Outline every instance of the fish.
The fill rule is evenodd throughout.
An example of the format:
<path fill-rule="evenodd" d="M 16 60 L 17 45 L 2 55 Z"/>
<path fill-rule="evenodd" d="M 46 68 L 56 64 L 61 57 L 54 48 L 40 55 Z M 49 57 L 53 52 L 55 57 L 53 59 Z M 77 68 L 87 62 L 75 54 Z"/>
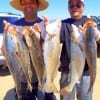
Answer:
<path fill-rule="evenodd" d="M 70 73 L 69 77 L 70 79 L 69 80 L 69 84 L 60 89 L 60 94 L 65 95 L 71 93 L 73 88 L 77 82 L 78 82 L 82 75 L 85 63 L 85 46 L 82 32 L 80 31 L 79 30 L 77 26 L 73 24 L 71 24 L 71 30 L 72 28 L 71 37 L 71 50 L 70 48 L 71 52 L 71 58 L 69 66 L 69 75 Z"/>
<path fill-rule="evenodd" d="M 10 30 L 12 31 L 10 32 L 4 32 L 3 47 L 4 45 L 4 52 L 7 62 L 8 68 L 13 78 L 15 85 L 17 95 L 19 96 L 20 92 L 20 90 L 21 86 L 20 88 L 21 84 L 20 73 L 19 74 L 20 70 L 20 66 L 18 62 L 18 59 L 15 52 L 16 50 L 15 44 L 13 40 L 13 38 L 16 42 L 15 28 L 13 27 L 12 26 Z"/>
<path fill-rule="evenodd" d="M 18 27 L 14 27 L 13 29 L 12 27 L 12 32 L 10 31 L 12 33 L 4 33 L 6 34 L 5 37 L 5 46 L 6 56 L 9 66 L 9 68 L 12 74 L 12 76 L 17 73 L 16 78 L 15 76 L 14 80 L 19 79 L 21 79 L 17 81 L 21 83 L 22 79 L 23 80 L 28 83 L 28 87 L 30 91 L 32 91 L 32 87 L 28 72 L 28 67 L 30 67 L 30 60 L 29 53 L 26 46 L 25 45 L 25 44 L 22 38 L 20 33 L 18 33 L 17 28 Z M 16 68 L 15 70 L 11 68 L 14 68 L 15 66 Z M 11 41 L 11 45 L 9 44 Z M 16 85 L 16 80 L 15 83 Z"/>
<path fill-rule="evenodd" d="M 97 46 L 96 41 L 100 39 L 100 32 L 97 28 L 96 24 L 93 19 L 89 18 L 88 18 L 84 24 L 84 28 L 85 26 L 87 30 L 85 32 L 85 44 L 86 48 L 85 46 L 86 57 L 87 63 L 89 67 L 90 77 L 90 86 L 88 90 L 88 92 L 92 90 L 95 82 L 96 76 L 97 62 L 96 63 L 97 59 Z"/>
<path fill-rule="evenodd" d="M 31 92 L 33 88 L 31 82 L 32 84 L 31 79 L 30 75 L 29 75 L 31 71 L 30 72 L 31 68 L 30 70 L 31 65 L 30 60 L 29 50 L 28 49 L 25 41 L 22 34 L 18 31 L 18 28 L 20 27 L 16 28 L 16 32 L 17 38 L 16 37 L 17 43 L 16 49 L 17 47 L 16 54 L 17 56 L 20 64 L 25 76 L 26 80 L 28 84 L 28 88 Z"/>
<path fill-rule="evenodd" d="M 26 41 L 26 42 L 30 56 L 33 66 L 34 69 L 38 80 L 39 85 L 39 89 L 42 90 L 43 86 L 42 79 L 43 81 L 44 72 L 44 67 L 45 69 L 44 65 L 43 52 L 43 51 L 41 47 L 40 40 L 40 35 L 39 37 L 40 33 L 35 30 L 34 28 L 27 26 L 25 26 L 22 33 Z"/>
<path fill-rule="evenodd" d="M 60 42 L 60 35 L 61 21 L 59 20 L 55 20 L 51 22 L 48 22 L 46 25 L 46 33 L 47 31 L 43 44 L 43 54 L 45 66 L 45 70 L 46 82 L 45 81 L 43 90 L 48 93 L 55 92 L 59 92 L 59 91 L 54 83 L 54 78 L 56 75 L 56 73 L 60 64 L 60 57 L 62 46 L 62 44 Z"/>

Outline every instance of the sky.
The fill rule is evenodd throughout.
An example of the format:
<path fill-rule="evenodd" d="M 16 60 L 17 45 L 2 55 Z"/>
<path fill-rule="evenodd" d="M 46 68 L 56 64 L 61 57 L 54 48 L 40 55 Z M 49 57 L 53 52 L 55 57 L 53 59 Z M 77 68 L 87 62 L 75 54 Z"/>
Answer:
<path fill-rule="evenodd" d="M 46 10 L 42 11 L 41 12 L 40 10 L 38 14 L 40 18 L 43 14 L 44 15 L 46 16 L 50 19 L 64 19 L 69 17 L 71 15 L 69 15 L 67 7 L 68 7 L 67 2 L 69 0 L 48 0 L 49 2 L 49 6 Z M 100 0 L 84 0 L 85 6 L 85 8 L 83 14 L 86 15 L 91 15 L 100 16 Z M 11 7 L 9 3 L 11 1 L 9 0 L 0 0 L 0 12 L 11 12 L 11 13 L 23 15 L 23 13 L 22 12 L 15 9 Z"/>

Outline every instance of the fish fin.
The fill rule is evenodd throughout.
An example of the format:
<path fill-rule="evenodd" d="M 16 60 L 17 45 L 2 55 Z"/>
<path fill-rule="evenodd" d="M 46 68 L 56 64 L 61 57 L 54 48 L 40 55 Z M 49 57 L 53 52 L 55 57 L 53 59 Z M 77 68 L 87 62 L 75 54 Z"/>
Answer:
<path fill-rule="evenodd" d="M 42 92 L 43 88 L 43 85 L 40 81 L 38 86 L 39 90 L 41 90 Z"/>
<path fill-rule="evenodd" d="M 64 95 L 68 94 L 72 92 L 72 89 L 69 87 L 67 86 L 65 87 L 60 90 L 60 94 L 63 95 Z"/>
<path fill-rule="evenodd" d="M 87 94 L 91 91 L 92 91 L 94 84 L 96 76 L 91 76 L 90 85 L 89 90 L 88 88 Z"/>

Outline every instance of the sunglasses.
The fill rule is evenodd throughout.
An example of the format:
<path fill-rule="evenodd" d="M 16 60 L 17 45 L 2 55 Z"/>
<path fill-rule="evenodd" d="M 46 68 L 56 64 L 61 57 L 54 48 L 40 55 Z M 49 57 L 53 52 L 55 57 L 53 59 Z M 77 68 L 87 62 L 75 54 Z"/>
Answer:
<path fill-rule="evenodd" d="M 81 8 L 82 4 L 81 2 L 77 2 L 79 3 L 74 4 L 76 3 L 69 3 L 69 8 L 73 9 L 74 7 Z"/>

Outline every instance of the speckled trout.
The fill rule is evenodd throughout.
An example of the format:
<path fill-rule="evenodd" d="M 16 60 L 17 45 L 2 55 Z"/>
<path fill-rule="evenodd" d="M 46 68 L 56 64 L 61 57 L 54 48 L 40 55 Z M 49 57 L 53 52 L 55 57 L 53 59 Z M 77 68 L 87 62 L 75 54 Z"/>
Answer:
<path fill-rule="evenodd" d="M 63 95 L 65 95 L 71 92 L 72 92 L 72 90 L 75 85 L 79 80 L 83 72 L 84 67 L 85 63 L 85 47 L 84 42 L 83 35 L 81 31 L 79 31 L 78 27 L 72 24 L 71 27 L 72 25 L 71 40 L 71 60 L 69 65 L 70 73 L 69 71 L 70 76 L 69 74 L 70 78 L 70 80 L 69 84 L 60 90 L 60 93 Z"/>
<path fill-rule="evenodd" d="M 29 51 L 27 47 L 24 39 L 23 38 L 22 34 L 19 32 L 17 26 L 16 28 L 16 35 L 17 39 L 16 37 L 17 43 L 16 49 L 17 48 L 16 54 L 19 60 L 19 62 L 21 65 L 21 67 L 23 71 L 28 85 L 28 89 L 31 91 L 32 91 L 32 87 L 33 88 L 31 84 L 32 83 L 31 80 L 30 75 L 29 77 L 31 64 L 30 62 L 30 58 Z"/>
<path fill-rule="evenodd" d="M 55 74 L 59 66 L 60 62 L 60 55 L 62 46 L 60 42 L 60 34 L 61 22 L 60 20 L 56 20 L 56 21 L 49 22 L 46 26 L 46 29 L 47 33 L 44 41 L 43 48 L 43 53 L 45 66 L 46 78 L 46 83 L 44 85 L 44 91 L 49 92 L 47 93 L 54 92 L 58 92 L 58 88 L 57 90 L 55 83 L 54 85 L 54 80 Z"/>
<path fill-rule="evenodd" d="M 96 70 L 97 64 L 96 66 L 97 54 L 97 46 L 96 41 L 100 39 L 100 32 L 97 28 L 96 24 L 93 19 L 88 18 L 84 24 L 84 26 L 87 30 L 85 32 L 85 44 L 86 48 L 85 46 L 86 50 L 85 48 L 86 52 L 85 50 L 86 54 L 86 57 L 87 63 L 89 67 L 90 75 L 91 77 L 89 90 L 87 91 L 90 91 L 93 87 L 95 82 L 96 76 Z"/>
<path fill-rule="evenodd" d="M 39 37 L 40 33 L 35 30 L 35 29 L 31 27 L 25 26 L 22 33 L 25 38 L 26 42 L 30 55 L 33 66 L 33 67 L 35 70 L 36 74 L 39 84 L 39 89 L 42 89 L 43 88 L 42 79 L 43 81 L 44 71 L 44 62 L 42 49 L 40 43 L 40 35 Z"/>
<path fill-rule="evenodd" d="M 16 50 L 16 49 L 13 39 L 15 39 L 16 38 L 15 33 L 15 31 L 11 29 L 13 31 L 10 33 L 7 32 L 7 34 L 5 31 L 4 36 L 4 52 L 7 62 L 9 70 L 13 78 L 15 84 L 17 95 L 21 94 L 20 93 L 20 83 L 21 85 L 20 72 L 19 74 L 20 70 L 20 64 L 18 63 L 18 59 L 15 52 Z"/>

